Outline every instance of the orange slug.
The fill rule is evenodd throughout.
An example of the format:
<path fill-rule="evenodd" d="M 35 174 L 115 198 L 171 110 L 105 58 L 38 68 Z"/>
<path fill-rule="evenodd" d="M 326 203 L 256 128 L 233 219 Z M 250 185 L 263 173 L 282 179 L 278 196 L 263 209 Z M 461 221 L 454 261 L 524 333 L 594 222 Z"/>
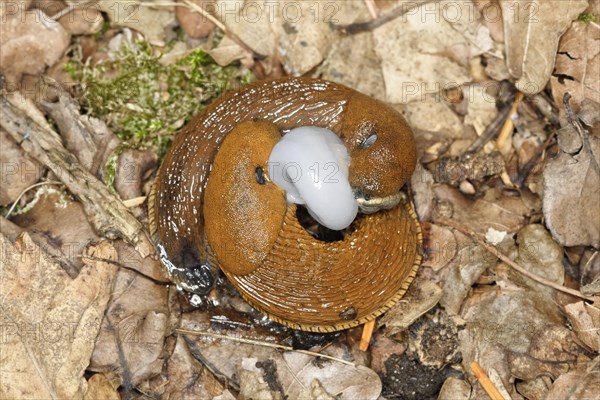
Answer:
<path fill-rule="evenodd" d="M 416 149 L 412 131 L 402 116 L 389 106 L 345 86 L 326 81 L 306 78 L 286 78 L 277 80 L 255 82 L 222 96 L 186 125 L 176 137 L 159 170 L 149 200 L 150 229 L 161 259 L 175 283 L 191 293 L 206 294 L 212 286 L 216 269 L 220 268 L 246 301 L 273 320 L 296 329 L 319 332 L 327 332 L 350 328 L 371 320 L 384 312 L 403 296 L 416 273 L 421 260 L 421 230 L 411 203 L 400 190 L 410 178 L 416 164 Z M 270 179 L 268 160 L 273 148 L 290 129 L 305 126 L 328 128 L 340 138 L 350 158 L 347 177 L 361 212 L 344 232 L 342 239 L 328 242 L 313 237 L 299 222 L 296 205 L 287 202 L 285 192 Z"/>

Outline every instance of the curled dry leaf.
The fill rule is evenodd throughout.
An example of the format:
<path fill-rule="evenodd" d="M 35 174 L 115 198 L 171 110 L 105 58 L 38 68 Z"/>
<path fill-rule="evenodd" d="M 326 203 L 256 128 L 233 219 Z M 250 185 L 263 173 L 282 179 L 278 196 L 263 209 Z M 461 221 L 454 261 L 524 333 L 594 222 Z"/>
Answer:
<path fill-rule="evenodd" d="M 42 165 L 29 157 L 5 130 L 0 128 L 0 160 L 1 169 L 0 170 L 0 206 L 5 206 L 15 201 L 22 191 L 37 182 L 40 178 L 44 170 Z"/>
<path fill-rule="evenodd" d="M 516 87 L 525 94 L 532 95 L 542 91 L 550 78 L 555 62 L 559 39 L 572 22 L 588 5 L 587 0 L 545 1 L 541 0 L 500 0 L 504 24 L 504 28 L 507 62 L 511 75 L 517 79 Z"/>
<path fill-rule="evenodd" d="M 0 259 L 0 280 L 2 284 L 2 305 L 3 349 L 0 356 L 2 367 L 0 378 L 0 395 L 4 398 L 82 398 L 85 391 L 84 373 L 88 364 L 109 298 L 116 266 L 109 262 L 87 262 L 76 279 L 71 279 L 45 252 L 35 245 L 26 232 L 13 244 L 0 234 L 0 247 L 3 253 Z M 115 251 L 107 241 L 89 250 L 91 254 L 101 254 L 109 260 L 115 259 Z"/>
<path fill-rule="evenodd" d="M 7 6 L 3 8 L 2 23 L 0 27 L 0 45 L 3 49 L 0 53 L 0 72 L 4 77 L 9 88 L 14 88 L 18 86 L 23 74 L 37 75 L 43 72 L 47 66 L 51 66 L 59 60 L 70 43 L 70 35 L 62 26 L 38 9 L 26 12 L 17 2 L 6 2 Z M 24 53 L 33 56 L 23 57 Z"/>

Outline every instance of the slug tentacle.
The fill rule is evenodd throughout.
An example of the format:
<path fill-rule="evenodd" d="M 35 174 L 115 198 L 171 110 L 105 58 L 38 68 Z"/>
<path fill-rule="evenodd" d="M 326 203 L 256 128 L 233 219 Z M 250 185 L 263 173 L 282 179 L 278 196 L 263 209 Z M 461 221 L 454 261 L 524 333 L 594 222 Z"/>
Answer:
<path fill-rule="evenodd" d="M 191 292 L 205 294 L 211 284 L 218 266 L 248 302 L 274 320 L 295 328 L 322 332 L 344 329 L 373 319 L 385 311 L 403 295 L 416 273 L 420 261 L 421 231 L 412 206 L 399 190 L 410 178 L 416 163 L 416 149 L 411 130 L 402 117 L 390 107 L 344 86 L 324 81 L 305 78 L 289 78 L 280 80 L 257 82 L 223 96 L 185 126 L 175 139 L 159 171 L 149 199 L 150 228 L 163 262 L 175 282 Z M 359 214 L 337 240 L 330 242 L 317 240 L 306 231 L 297 219 L 296 206 L 286 201 L 286 194 L 270 176 L 269 157 L 284 133 L 299 127 L 327 128 L 338 136 L 345 149 L 338 160 L 347 159 L 343 176 L 347 181 L 350 206 L 370 215 Z M 313 216 L 329 221 L 332 208 L 321 208 L 320 214 L 312 211 Z M 288 193 L 287 198 L 299 197 L 299 193 Z M 334 220 L 332 227 L 347 226 Z"/>

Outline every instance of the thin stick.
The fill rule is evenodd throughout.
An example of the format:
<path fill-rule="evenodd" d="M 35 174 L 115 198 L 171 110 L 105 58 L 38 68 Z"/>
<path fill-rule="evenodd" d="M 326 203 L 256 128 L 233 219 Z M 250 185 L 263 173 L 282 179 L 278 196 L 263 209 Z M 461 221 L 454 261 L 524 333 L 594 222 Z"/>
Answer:
<path fill-rule="evenodd" d="M 496 147 L 499 151 L 503 149 L 508 139 L 512 134 L 514 127 L 512 117 L 516 112 L 519 104 L 525 95 L 521 92 L 517 92 L 509 113 L 501 130 L 498 136 L 496 143 Z"/>
<path fill-rule="evenodd" d="M 384 24 L 404 15 L 413 9 L 427 3 L 433 2 L 435 0 L 417 0 L 419 1 L 409 3 L 410 8 L 405 7 L 403 3 L 400 5 L 370 21 L 362 23 L 354 23 L 347 25 L 333 25 L 334 28 L 347 34 L 354 34 L 372 30 L 383 25 Z"/>
<path fill-rule="evenodd" d="M 368 348 L 371 340 L 375 325 L 376 321 L 375 319 L 372 320 L 367 322 L 363 325 L 363 329 L 361 339 L 359 345 L 359 350 L 363 351 L 367 351 Z"/>
<path fill-rule="evenodd" d="M 470 366 L 473 372 L 481 385 L 488 395 L 492 400 L 505 400 L 504 397 L 492 382 L 487 375 L 478 362 L 475 361 L 470 364 Z"/>
<path fill-rule="evenodd" d="M 580 292 L 563 286 L 534 274 L 528 271 L 499 251 L 496 247 L 489 244 L 479 237 L 477 234 L 461 224 L 451 220 L 445 219 L 437 221 L 440 223 L 453 228 L 466 235 L 476 242 L 489 252 L 517 271 L 529 278 L 539 283 L 565 293 L 590 301 L 594 301 L 596 299 L 584 295 Z"/>
<path fill-rule="evenodd" d="M 146 200 L 146 196 L 139 196 L 141 197 L 136 197 L 131 199 L 125 200 L 124 199 L 123 203 L 126 207 L 131 208 L 141 205 Z"/>
<path fill-rule="evenodd" d="M 22 197 L 23 196 L 30 190 L 36 187 L 53 184 L 61 185 L 62 183 L 63 182 L 53 181 L 43 181 L 45 182 L 40 182 L 32 185 L 26 188 L 21 192 L 8 211 L 4 217 L 7 219 L 9 219 L 16 206 Z"/>
<path fill-rule="evenodd" d="M 327 355 L 315 352 L 304 350 L 295 349 L 292 347 L 271 343 L 237 337 L 228 336 L 205 331 L 195 331 L 183 329 L 176 329 L 175 332 L 183 334 L 199 336 L 206 336 L 218 339 L 230 340 L 236 342 L 260 346 L 274 348 L 282 350 L 291 351 L 316 357 L 320 357 L 352 366 L 356 366 L 354 363 L 341 359 Z"/>
<path fill-rule="evenodd" d="M 367 8 L 372 18 L 374 19 L 378 18 L 379 14 L 377 5 L 376 5 L 374 0 L 364 0 L 365 5 Z"/>

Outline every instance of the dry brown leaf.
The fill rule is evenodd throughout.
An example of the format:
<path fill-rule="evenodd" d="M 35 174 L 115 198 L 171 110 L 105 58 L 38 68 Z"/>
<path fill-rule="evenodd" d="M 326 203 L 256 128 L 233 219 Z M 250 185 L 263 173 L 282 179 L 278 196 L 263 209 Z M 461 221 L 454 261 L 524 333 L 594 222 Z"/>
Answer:
<path fill-rule="evenodd" d="M 214 370 L 228 378 L 242 383 L 240 379 L 234 379 L 234 374 L 239 373 L 239 367 L 257 373 L 258 368 L 262 377 L 268 376 L 270 383 L 280 388 L 283 395 L 291 399 L 300 398 L 316 378 L 327 393 L 350 399 L 376 399 L 381 391 L 381 382 L 377 374 L 372 370 L 363 366 L 351 366 L 334 361 L 324 360 L 315 360 L 314 356 L 293 352 L 281 352 L 275 349 L 224 340 L 218 340 L 200 337 L 187 337 L 186 339 L 195 357 L 200 359 Z M 182 328 L 188 328 L 198 327 L 197 322 L 184 319 L 182 323 Z M 329 352 L 341 350 L 332 345 L 326 350 Z M 231 336 L 239 335 L 234 332 Z"/>
<path fill-rule="evenodd" d="M 152 2 L 142 2 L 146 4 L 141 6 L 140 2 L 134 2 L 127 0 L 103 0 L 98 3 L 100 10 L 104 12 L 113 23 L 119 26 L 131 28 L 143 34 L 146 39 L 152 44 L 158 46 L 164 46 L 166 43 L 166 31 L 176 26 L 176 22 L 174 8 L 171 4 L 167 6 L 163 5 L 152 6 Z"/>
<path fill-rule="evenodd" d="M 573 98 L 573 108 L 578 112 L 582 102 L 586 98 L 600 103 L 600 65 L 600 30 L 588 23 L 574 21 L 570 28 L 565 32 L 560 41 L 553 76 L 551 80 L 552 88 L 552 93 L 556 102 L 560 104 L 565 93 L 569 92 Z M 596 8 L 600 7 L 596 2 Z"/>
<path fill-rule="evenodd" d="M 82 398 L 87 385 L 84 377 L 111 291 L 113 278 L 117 269 L 114 264 L 106 262 L 87 262 L 76 279 L 70 279 L 57 263 L 51 261 L 48 255 L 35 245 L 28 235 L 24 234 L 14 244 L 0 235 L 0 245 L 3 253 L 0 259 L 0 276 L 2 295 L 2 324 L 5 334 L 1 356 L 0 397 L 5 398 Z M 109 242 L 105 242 L 88 250 L 91 255 L 100 255 L 113 261 L 116 254 Z"/>
<path fill-rule="evenodd" d="M 215 26 L 215 24 L 199 13 L 193 11 L 187 7 L 175 7 L 176 17 L 181 27 L 187 35 L 193 38 L 202 38 L 208 36 Z M 202 0 L 192 0 L 192 2 L 208 11 L 211 7 L 215 7 L 215 2 L 211 0 L 210 1 Z M 179 3 L 183 3 L 183 0 L 178 0 Z"/>
<path fill-rule="evenodd" d="M 468 372 L 471 382 L 476 382 L 470 368 L 471 362 L 476 361 L 487 371 L 495 370 L 506 388 L 511 395 L 515 395 L 512 380 L 512 375 L 506 359 L 507 352 L 526 354 L 534 338 L 552 326 L 562 326 L 564 322 L 557 305 L 532 292 L 520 291 L 488 291 L 481 294 L 476 294 L 467 299 L 461 310 L 461 316 L 466 322 L 465 328 L 459 332 L 460 348 L 463 358 L 462 362 L 464 369 Z M 481 398 L 485 397 L 480 385 L 474 385 L 472 398 Z"/>
<path fill-rule="evenodd" d="M 59 60 L 70 43 L 70 35 L 59 23 L 54 21 L 39 9 L 26 12 L 18 3 L 12 3 L 8 2 L 7 7 L 3 7 L 2 23 L 0 27 L 0 45 L 3 49 L 0 53 L 0 72 L 5 78 L 6 83 L 10 89 L 18 86 L 23 74 L 37 75 L 43 72 L 47 66 L 51 66 Z"/>
<path fill-rule="evenodd" d="M 457 242 L 453 232 L 448 228 L 433 224 L 424 224 L 426 251 L 421 265 L 425 267 L 429 267 L 436 271 L 438 271 L 450 263 L 454 258 L 457 252 L 458 248 Z"/>
<path fill-rule="evenodd" d="M 572 155 L 560 150 L 557 156 L 549 160 L 544 168 L 543 175 L 544 190 L 543 195 L 543 210 L 546 224 L 558 242 L 564 246 L 589 245 L 600 248 L 600 196 L 598 192 L 600 185 L 600 137 L 585 134 L 588 138 L 583 138 L 581 150 Z"/>
<path fill-rule="evenodd" d="M 381 60 L 386 89 L 387 101 L 393 103 L 407 103 L 411 101 L 422 101 L 427 93 L 438 93 L 443 89 L 455 87 L 471 80 L 468 68 L 468 59 L 484 53 L 492 48 L 492 40 L 486 27 L 480 23 L 480 13 L 466 2 L 443 1 L 423 5 L 397 19 L 374 30 L 375 50 Z M 402 7 L 409 8 L 405 3 Z"/>
<path fill-rule="evenodd" d="M 440 304 L 446 309 L 455 314 L 459 313 L 463 303 L 469 294 L 473 285 L 486 270 L 493 267 L 496 263 L 496 258 L 492 256 L 480 246 L 467 239 L 462 235 L 457 235 L 457 245 L 458 251 L 455 257 L 448 263 L 448 274 L 445 280 Z"/>
<path fill-rule="evenodd" d="M 515 262 L 535 275 L 556 283 L 560 285 L 564 283 L 563 251 L 562 247 L 555 242 L 550 235 L 542 225 L 534 224 L 530 224 L 521 229 L 517 235 L 518 255 Z M 510 269 L 508 273 L 509 279 L 519 284 L 550 296 L 555 294 L 554 289 L 536 282 L 516 271 Z"/>
<path fill-rule="evenodd" d="M 471 392 L 471 387 L 467 381 L 454 377 L 449 377 L 444 383 L 439 393 L 438 400 L 469 400 Z"/>
<path fill-rule="evenodd" d="M 380 62 L 373 50 L 374 46 L 372 34 L 368 32 L 348 36 L 344 36 L 333 42 L 330 50 L 319 69 L 320 77 L 324 79 L 329 80 L 346 85 L 379 100 L 385 100 L 385 88 L 383 76 L 381 69 Z M 356 50 L 361 48 L 361 52 Z"/>
<path fill-rule="evenodd" d="M 599 373 L 597 360 L 589 363 L 589 367 L 576 370 L 562 375 L 555 380 L 547 395 L 546 399 L 558 399 L 581 400 L 596 399 L 600 390 L 600 381 L 598 378 Z"/>
<path fill-rule="evenodd" d="M 503 15 L 507 63 L 511 75 L 517 79 L 516 87 L 525 94 L 532 95 L 542 91 L 550 78 L 555 62 L 559 39 L 572 22 L 588 5 L 587 0 L 544 1 L 540 0 L 500 0 Z"/>
<path fill-rule="evenodd" d="M 567 372 L 575 366 L 578 360 L 578 357 L 584 353 L 583 349 L 575 343 L 573 332 L 561 325 L 549 324 L 537 329 L 528 349 L 526 352 L 520 352 L 508 351 L 507 359 L 509 363 L 512 375 L 519 379 L 530 381 L 542 376 L 548 376 L 555 378 Z"/>
<path fill-rule="evenodd" d="M 600 310 L 597 305 L 581 302 L 572 303 L 565 306 L 565 312 L 572 326 L 575 333 L 581 342 L 585 344 L 590 350 L 598 353 L 600 346 Z"/>
<path fill-rule="evenodd" d="M 117 390 L 113 386 L 109 379 L 103 374 L 94 374 L 88 379 L 87 384 L 88 386 L 83 398 L 85 400 L 120 400 L 121 398 Z"/>
<path fill-rule="evenodd" d="M 126 384 L 135 385 L 160 373 L 164 362 L 162 351 L 165 338 L 172 327 L 167 326 L 169 311 L 167 304 L 167 286 L 156 283 L 133 271 L 121 268 L 118 272 L 115 282 L 111 301 L 102 324 L 100 334 L 90 362 L 90 370 L 98 372 L 119 371 L 123 379 L 127 379 Z"/>
<path fill-rule="evenodd" d="M 541 205 L 539 199 L 524 192 L 520 197 L 506 196 L 498 189 L 494 188 L 486 191 L 483 197 L 474 199 L 461 194 L 459 190 L 447 185 L 438 185 L 433 188 L 438 202 L 438 214 L 441 214 L 440 206 L 449 207 L 452 219 L 467 226 L 474 231 L 480 234 L 485 234 L 490 227 L 499 231 L 514 232 L 519 229 L 525 224 L 527 216 L 537 211 Z"/>
<path fill-rule="evenodd" d="M 400 331 L 407 329 L 411 324 L 437 304 L 442 295 L 442 290 L 434 283 L 427 279 L 418 276 L 411 285 L 405 296 L 381 317 L 378 325 L 387 327 L 386 334 L 391 336 Z"/>
<path fill-rule="evenodd" d="M 175 347 L 167 363 L 167 383 L 165 386 L 165 391 L 162 397 L 166 399 L 180 399 L 184 398 L 211 399 L 222 394 L 224 389 L 223 385 L 201 364 L 192 356 L 184 338 L 181 335 L 177 340 Z"/>
<path fill-rule="evenodd" d="M 67 262 L 78 270 L 84 265 L 81 256 L 86 246 L 90 243 L 100 239 L 93 230 L 86 218 L 83 208 L 80 203 L 69 200 L 65 195 L 55 191 L 51 191 L 41 196 L 28 212 L 14 217 L 13 221 L 21 227 L 28 230 L 31 237 L 38 243 L 46 243 L 45 250 L 59 259 Z"/>

